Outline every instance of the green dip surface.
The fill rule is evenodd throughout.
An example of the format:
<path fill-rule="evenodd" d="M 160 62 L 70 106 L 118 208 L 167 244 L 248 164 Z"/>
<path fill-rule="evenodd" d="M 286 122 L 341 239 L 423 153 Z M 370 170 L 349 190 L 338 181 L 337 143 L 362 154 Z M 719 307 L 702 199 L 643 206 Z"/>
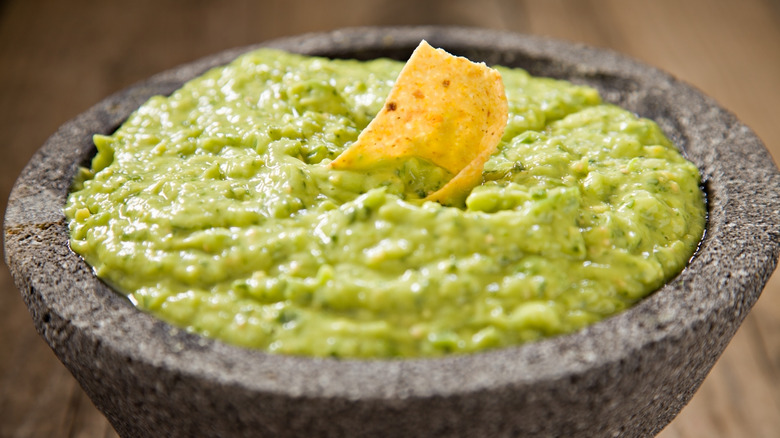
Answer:
<path fill-rule="evenodd" d="M 698 170 L 682 156 L 655 123 L 602 101 L 594 89 L 556 80 L 532 77 L 523 70 L 500 67 L 509 103 L 509 122 L 497 151 L 485 165 L 482 180 L 459 209 L 421 200 L 452 177 L 444 170 L 416 158 L 387 164 L 368 172 L 334 171 L 328 167 L 380 110 L 403 63 L 383 59 L 366 62 L 305 57 L 262 48 L 191 81 L 168 97 L 153 96 L 111 136 L 96 135 L 92 169 L 82 169 L 66 205 L 73 250 L 82 255 L 100 278 L 127 295 L 136 306 L 187 330 L 235 344 L 279 353 L 342 357 L 416 357 L 468 352 L 518 344 L 577 330 L 631 306 L 682 270 L 697 247 L 705 226 L 705 208 Z"/>

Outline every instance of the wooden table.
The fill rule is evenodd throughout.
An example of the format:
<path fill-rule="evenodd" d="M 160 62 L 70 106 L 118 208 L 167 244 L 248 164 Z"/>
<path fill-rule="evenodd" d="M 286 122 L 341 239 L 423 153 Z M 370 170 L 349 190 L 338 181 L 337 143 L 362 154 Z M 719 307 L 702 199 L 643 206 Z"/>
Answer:
<path fill-rule="evenodd" d="M 734 112 L 763 139 L 775 158 L 780 157 L 780 0 L 661 0 L 531 0 L 435 1 L 409 0 L 303 0 L 231 1 L 140 0 L 131 2 L 10 0 L 0 3 L 0 125 L 2 156 L 0 163 L 1 212 L 16 176 L 32 154 L 58 126 L 109 94 L 161 70 L 230 47 L 245 45 L 274 37 L 357 25 L 448 24 L 477 26 L 543 35 L 611 48 L 661 68 L 694 85 Z M 771 279 L 764 294 L 693 400 L 659 436 L 666 437 L 780 437 L 780 274 Z M 37 334 L 6 268 L 0 271 L 0 437 L 107 437 L 117 435 Z"/>

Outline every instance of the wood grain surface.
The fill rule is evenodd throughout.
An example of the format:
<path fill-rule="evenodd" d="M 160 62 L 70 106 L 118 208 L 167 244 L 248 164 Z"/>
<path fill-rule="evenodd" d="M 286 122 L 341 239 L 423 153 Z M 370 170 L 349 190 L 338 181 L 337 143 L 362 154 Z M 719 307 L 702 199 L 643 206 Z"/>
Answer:
<path fill-rule="evenodd" d="M 231 1 L 201 0 L 75 1 L 0 0 L 0 211 L 4 211 L 13 182 L 33 153 L 58 126 L 113 92 L 160 71 L 223 49 L 259 42 L 274 37 L 360 25 L 439 24 L 478 26 L 548 36 L 613 49 L 665 70 L 703 90 L 733 112 L 760 136 L 777 161 L 780 149 L 780 0 L 630 0 L 438 0 L 301 0 Z M 780 275 L 774 275 L 750 315 L 689 405 L 660 435 L 665 438 L 780 437 Z M 0 437 L 114 437 L 116 433 L 37 334 L 6 268 L 1 268 L 0 281 Z"/>

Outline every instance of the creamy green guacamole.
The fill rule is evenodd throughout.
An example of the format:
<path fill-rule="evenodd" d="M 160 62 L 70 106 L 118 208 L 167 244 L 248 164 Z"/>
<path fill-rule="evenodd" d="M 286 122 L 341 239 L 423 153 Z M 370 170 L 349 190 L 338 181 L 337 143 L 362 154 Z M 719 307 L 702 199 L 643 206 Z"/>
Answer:
<path fill-rule="evenodd" d="M 84 257 L 99 277 L 126 294 L 136 306 L 186 330 L 239 345 L 280 353 L 343 357 L 399 357 L 436 356 L 512 345 L 570 332 L 624 310 L 681 271 L 694 252 L 704 229 L 705 209 L 698 170 L 681 156 L 655 123 L 603 102 L 594 89 L 556 80 L 532 77 L 523 70 L 501 68 L 510 110 L 508 125 L 497 151 L 484 167 L 483 180 L 459 209 L 420 200 L 452 177 L 447 172 L 418 159 L 393 162 L 369 172 L 331 171 L 327 165 L 352 142 L 380 109 L 403 63 L 387 60 L 364 62 L 306 57 L 261 49 L 193 80 L 168 97 L 155 96 L 137 110 L 112 136 L 95 135 L 96 152 L 91 169 L 83 169 L 66 204 L 73 249 Z"/>

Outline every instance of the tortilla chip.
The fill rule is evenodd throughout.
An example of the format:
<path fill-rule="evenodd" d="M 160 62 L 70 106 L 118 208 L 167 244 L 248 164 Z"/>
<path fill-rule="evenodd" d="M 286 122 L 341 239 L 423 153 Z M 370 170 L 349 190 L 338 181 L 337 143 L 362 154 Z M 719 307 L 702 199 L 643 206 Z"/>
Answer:
<path fill-rule="evenodd" d="M 441 188 L 425 198 L 447 205 L 461 203 L 472 189 L 481 182 L 481 173 L 485 163 L 500 141 L 508 119 L 508 107 L 501 75 L 483 63 L 474 63 L 465 58 L 453 56 L 441 49 L 435 49 L 423 40 L 402 70 L 381 111 L 361 133 L 356 142 L 335 159 L 330 165 L 334 169 L 366 169 L 386 160 L 413 156 L 427 160 L 456 175 Z"/>

